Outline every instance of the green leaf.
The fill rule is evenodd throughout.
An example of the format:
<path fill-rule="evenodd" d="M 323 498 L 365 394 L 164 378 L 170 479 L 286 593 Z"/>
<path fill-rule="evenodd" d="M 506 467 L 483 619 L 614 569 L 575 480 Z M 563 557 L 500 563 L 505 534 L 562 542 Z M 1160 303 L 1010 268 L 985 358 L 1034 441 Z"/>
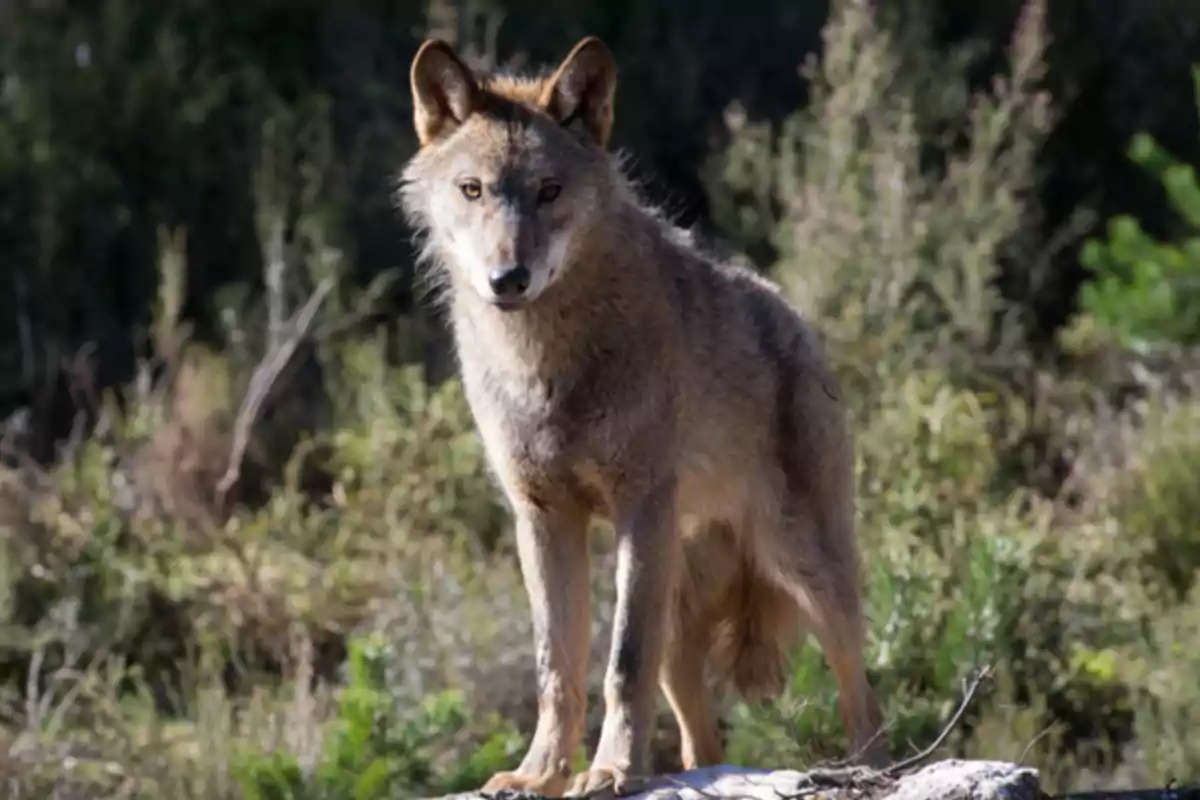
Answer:
<path fill-rule="evenodd" d="M 374 800 L 382 795 L 382 790 L 392 776 L 392 770 L 390 762 L 383 758 L 377 758 L 368 766 L 355 783 L 353 793 L 356 800 Z"/>

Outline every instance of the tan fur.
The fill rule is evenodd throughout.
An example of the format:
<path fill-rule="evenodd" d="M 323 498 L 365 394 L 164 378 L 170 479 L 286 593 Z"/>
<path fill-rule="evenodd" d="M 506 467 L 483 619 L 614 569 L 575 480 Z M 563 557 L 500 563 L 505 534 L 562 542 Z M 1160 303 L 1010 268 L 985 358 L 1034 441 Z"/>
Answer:
<path fill-rule="evenodd" d="M 864 635 L 854 523 L 851 444 L 838 392 L 814 334 L 771 283 L 744 269 L 716 263 L 640 201 L 606 150 L 612 124 L 615 69 L 608 47 L 592 37 L 579 43 L 553 74 L 543 78 L 475 75 L 440 41 L 425 42 L 413 62 L 414 122 L 423 145 L 401 175 L 401 205 L 423 238 L 425 257 L 448 305 L 466 393 L 495 475 L 514 512 L 519 555 L 533 613 L 540 704 L 538 727 L 520 768 L 492 777 L 486 789 L 520 788 L 557 796 L 568 786 L 568 765 L 583 732 L 588 634 L 587 523 L 596 514 L 611 521 L 618 536 L 617 606 L 605 683 L 606 714 L 591 768 L 569 784 L 573 795 L 646 772 L 656 693 L 661 686 L 680 724 L 685 767 L 719 763 L 724 757 L 703 669 L 710 662 L 750 698 L 768 698 L 782 689 L 787 651 L 807 631 L 818 640 L 837 679 L 841 717 L 854 747 L 872 764 L 887 757 L 875 736 L 882 718 L 861 661 Z M 515 299 L 501 297 L 493 276 L 517 266 L 524 268 L 528 287 Z"/>

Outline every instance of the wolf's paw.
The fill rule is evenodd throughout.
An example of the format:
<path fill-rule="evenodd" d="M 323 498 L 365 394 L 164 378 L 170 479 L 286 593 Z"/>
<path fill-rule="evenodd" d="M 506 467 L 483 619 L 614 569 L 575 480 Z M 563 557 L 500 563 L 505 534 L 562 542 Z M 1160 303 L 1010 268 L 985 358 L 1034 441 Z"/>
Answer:
<path fill-rule="evenodd" d="M 597 797 L 621 797 L 636 791 L 643 782 L 641 778 L 629 775 L 625 770 L 615 766 L 593 766 L 587 771 L 574 776 L 564 797 L 584 798 Z"/>
<path fill-rule="evenodd" d="M 546 797 L 557 797 L 561 795 L 566 785 L 567 779 L 560 771 L 550 771 L 539 774 L 528 774 L 515 772 L 497 772 L 486 782 L 481 791 L 488 794 L 499 792 L 505 790 L 534 794 Z"/>

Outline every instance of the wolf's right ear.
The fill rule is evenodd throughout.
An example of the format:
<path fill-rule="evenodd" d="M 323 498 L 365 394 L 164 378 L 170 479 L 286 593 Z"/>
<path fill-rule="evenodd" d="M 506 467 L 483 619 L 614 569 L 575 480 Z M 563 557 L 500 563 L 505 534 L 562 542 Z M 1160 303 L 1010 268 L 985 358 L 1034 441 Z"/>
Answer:
<path fill-rule="evenodd" d="M 422 43 L 413 60 L 410 72 L 410 79 L 413 101 L 414 124 L 420 144 L 424 146 L 463 123 L 474 110 L 478 88 L 470 69 L 462 62 L 448 43 L 439 39 L 428 39 Z"/>

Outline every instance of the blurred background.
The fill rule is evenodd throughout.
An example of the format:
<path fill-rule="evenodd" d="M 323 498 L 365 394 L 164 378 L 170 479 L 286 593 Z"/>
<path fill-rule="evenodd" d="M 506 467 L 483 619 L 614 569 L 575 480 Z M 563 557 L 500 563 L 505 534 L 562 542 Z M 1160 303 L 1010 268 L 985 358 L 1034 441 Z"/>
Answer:
<path fill-rule="evenodd" d="M 724 256 L 752 261 L 816 320 L 845 387 L 857 436 L 860 532 L 869 580 L 870 674 L 885 701 L 892 753 L 904 756 L 930 742 L 961 698 L 963 680 L 984 664 L 995 674 L 939 753 L 1033 763 L 1050 792 L 1200 779 L 1200 276 L 1200 7 L 1190 0 L 1001 0 L 976 7 L 951 0 L 797 0 L 266 2 L 0 0 L 0 795 L 8 797 L 403 798 L 469 788 L 519 761 L 535 715 L 530 621 L 505 513 L 488 478 L 440 318 L 430 311 L 392 195 L 397 171 L 414 150 L 407 67 L 423 36 L 442 35 L 479 67 L 555 64 L 583 34 L 604 37 L 619 61 L 615 140 L 645 193 Z M 723 700 L 729 760 L 746 765 L 801 768 L 844 753 L 832 679 L 814 645 L 795 651 L 786 695 L 764 706 Z M 598 530 L 594 564 L 591 744 L 600 723 L 599 685 L 612 606 L 610 541 Z M 676 732 L 665 709 L 655 747 L 660 769 L 677 769 Z"/>

